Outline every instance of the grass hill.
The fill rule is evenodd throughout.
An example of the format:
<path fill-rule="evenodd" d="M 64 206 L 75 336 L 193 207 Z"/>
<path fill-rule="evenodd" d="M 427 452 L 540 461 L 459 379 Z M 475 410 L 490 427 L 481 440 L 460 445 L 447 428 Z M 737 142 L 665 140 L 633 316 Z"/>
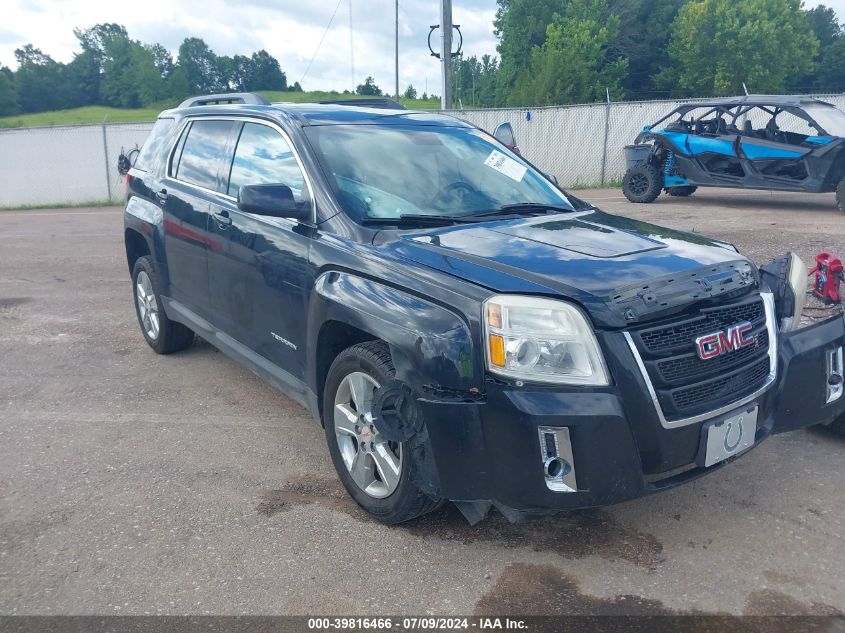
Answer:
<path fill-rule="evenodd" d="M 179 105 L 175 100 L 147 108 L 131 109 L 116 108 L 105 106 L 88 106 L 71 109 L 0 117 L 0 128 L 36 127 L 124 122 L 145 122 L 154 120 L 162 110 Z M 262 91 L 262 95 L 272 102 L 286 102 L 303 103 L 330 99 L 347 98 L 354 99 L 357 95 L 345 95 L 334 92 L 312 91 L 308 92 Z M 411 109 L 438 109 L 440 105 L 439 99 L 417 100 L 399 99 L 404 104 Z"/>

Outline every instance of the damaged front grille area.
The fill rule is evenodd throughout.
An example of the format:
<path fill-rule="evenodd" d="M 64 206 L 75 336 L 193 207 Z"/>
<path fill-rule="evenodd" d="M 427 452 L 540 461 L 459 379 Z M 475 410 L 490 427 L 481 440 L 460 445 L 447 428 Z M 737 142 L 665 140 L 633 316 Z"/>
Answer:
<path fill-rule="evenodd" d="M 767 321 L 767 310 L 762 296 L 755 294 L 725 305 L 703 308 L 696 314 L 629 331 L 626 335 L 645 376 L 665 426 L 671 426 L 673 422 L 679 425 L 730 405 L 754 394 L 770 382 L 772 370 L 770 351 L 772 334 Z M 697 337 L 725 331 L 732 326 L 744 322 L 751 323 L 752 345 L 728 351 L 714 358 L 703 360 L 698 355 L 695 342 Z"/>

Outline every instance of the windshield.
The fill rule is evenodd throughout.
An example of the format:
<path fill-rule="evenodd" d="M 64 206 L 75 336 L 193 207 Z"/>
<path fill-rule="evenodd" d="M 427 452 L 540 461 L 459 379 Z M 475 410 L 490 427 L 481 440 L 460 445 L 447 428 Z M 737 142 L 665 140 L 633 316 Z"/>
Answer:
<path fill-rule="evenodd" d="M 389 124 L 385 125 L 336 125 L 306 127 L 306 133 L 331 179 L 337 197 L 347 214 L 358 221 L 370 219 L 397 219 L 404 215 L 461 216 L 494 211 L 510 205 L 527 203 L 572 208 L 566 196 L 542 175 L 486 133 L 472 128 Z"/>
<path fill-rule="evenodd" d="M 833 106 L 825 106 L 814 104 L 806 106 L 804 109 L 825 131 L 828 135 L 845 137 L 845 113 Z"/>

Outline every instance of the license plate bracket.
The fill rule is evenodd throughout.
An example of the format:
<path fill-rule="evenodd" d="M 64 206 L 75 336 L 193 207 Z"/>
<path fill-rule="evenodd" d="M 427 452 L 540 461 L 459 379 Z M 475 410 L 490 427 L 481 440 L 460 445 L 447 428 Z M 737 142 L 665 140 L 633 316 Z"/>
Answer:
<path fill-rule="evenodd" d="M 699 455 L 696 461 L 701 466 L 708 467 L 740 454 L 753 447 L 755 440 L 759 407 L 756 403 L 734 411 L 725 416 L 702 425 Z"/>

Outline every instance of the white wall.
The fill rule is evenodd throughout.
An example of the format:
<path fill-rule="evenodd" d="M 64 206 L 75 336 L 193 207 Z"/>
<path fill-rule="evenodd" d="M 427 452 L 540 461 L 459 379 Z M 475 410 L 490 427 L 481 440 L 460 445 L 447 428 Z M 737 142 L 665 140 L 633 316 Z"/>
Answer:
<path fill-rule="evenodd" d="M 71 204 L 110 200 L 118 204 L 123 199 L 124 185 L 116 166 L 120 150 L 143 145 L 153 123 L 16 129 L 0 131 L 0 207 Z M 522 154 L 545 172 L 555 175 L 563 186 L 594 185 L 621 178 L 625 169 L 623 146 L 631 143 L 643 126 L 653 123 L 682 102 L 678 101 L 651 101 L 536 108 L 492 109 L 453 111 L 449 113 L 491 132 L 504 120 L 512 123 Z M 845 94 L 820 97 L 845 111 Z"/>
<path fill-rule="evenodd" d="M 143 144 L 153 123 L 15 129 L 0 131 L 0 207 L 66 204 L 80 204 L 88 202 L 111 200 L 115 202 L 122 200 L 124 189 L 123 180 L 117 172 L 117 158 L 122 147 L 129 148 Z"/>

